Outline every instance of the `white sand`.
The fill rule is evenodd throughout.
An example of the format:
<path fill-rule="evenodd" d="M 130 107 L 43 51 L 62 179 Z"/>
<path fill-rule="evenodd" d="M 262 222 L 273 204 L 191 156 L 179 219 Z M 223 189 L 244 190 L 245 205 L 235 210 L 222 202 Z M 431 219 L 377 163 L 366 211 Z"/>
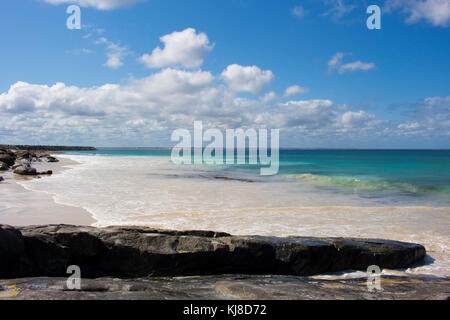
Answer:
<path fill-rule="evenodd" d="M 45 192 L 31 191 L 26 189 L 17 183 L 18 180 L 29 179 L 38 179 L 35 177 L 25 177 L 13 174 L 11 171 L 0 171 L 0 175 L 6 180 L 0 182 L 0 224 L 6 224 L 16 226 L 33 225 L 58 224 L 92 225 L 95 221 L 90 213 L 82 208 L 58 204 L 53 199 L 53 195 Z M 68 168 L 64 166 L 77 164 L 76 162 L 69 159 L 65 159 L 59 158 L 60 162 L 56 163 L 33 163 L 33 165 L 38 171 L 53 170 L 53 174 L 57 174 Z M 49 177 L 42 174 L 41 179 L 45 179 Z"/>

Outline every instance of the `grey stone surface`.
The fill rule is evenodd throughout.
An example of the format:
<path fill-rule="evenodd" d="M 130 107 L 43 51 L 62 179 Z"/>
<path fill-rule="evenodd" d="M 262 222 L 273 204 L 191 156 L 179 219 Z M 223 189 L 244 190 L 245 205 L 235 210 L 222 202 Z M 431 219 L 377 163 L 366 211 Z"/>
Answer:
<path fill-rule="evenodd" d="M 210 276 L 128 279 L 107 278 L 91 279 L 80 279 L 81 290 L 68 290 L 67 285 L 67 278 L 35 278 L 4 280 L 0 280 L 0 300 L 109 300 L 113 299 L 128 300 L 229 300 L 358 300 L 364 299 L 369 300 L 407 300 L 411 299 L 424 300 L 430 299 L 439 300 L 448 299 L 450 294 L 448 286 L 449 278 L 421 277 L 417 276 L 405 277 L 383 276 L 381 280 L 381 291 L 375 290 L 371 292 L 367 289 L 366 278 L 354 279 L 328 280 L 314 279 L 310 277 L 287 276 L 235 275 Z"/>
<path fill-rule="evenodd" d="M 0 248 L 0 278 L 29 277 L 48 276 L 52 277 L 65 276 L 68 265 L 79 265 L 83 271 L 83 277 L 94 278 L 108 276 L 124 278 L 136 278 L 140 277 L 233 274 L 311 275 L 350 269 L 365 271 L 369 265 L 377 265 L 382 268 L 406 268 L 423 260 L 426 252 L 423 245 L 385 240 L 338 238 L 291 237 L 285 238 L 250 236 L 234 236 L 224 233 L 208 231 L 179 231 L 161 230 L 144 227 L 114 227 L 102 228 L 62 225 L 32 226 L 16 228 L 0 225 L 0 240 L 5 239 Z"/>

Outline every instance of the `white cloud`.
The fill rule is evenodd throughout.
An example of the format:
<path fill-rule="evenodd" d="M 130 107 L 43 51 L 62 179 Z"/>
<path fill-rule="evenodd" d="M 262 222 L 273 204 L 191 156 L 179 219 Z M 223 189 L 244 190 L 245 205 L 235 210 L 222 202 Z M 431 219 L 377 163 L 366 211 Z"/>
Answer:
<path fill-rule="evenodd" d="M 417 122 L 406 122 L 408 123 L 403 123 L 399 125 L 398 126 L 399 129 L 410 130 L 415 130 L 419 128 L 420 126 L 421 125 Z"/>
<path fill-rule="evenodd" d="M 189 68 L 195 68 L 201 66 L 206 55 L 210 51 L 211 51 L 214 45 L 210 43 L 208 36 L 204 33 L 197 33 L 195 29 L 191 28 L 187 28 L 187 29 L 162 36 L 160 39 L 164 44 L 164 48 L 156 47 L 151 54 L 145 54 L 140 57 L 140 61 L 150 68 L 156 68 L 180 65 Z"/>
<path fill-rule="evenodd" d="M 63 4 L 75 4 L 79 5 L 83 7 L 92 7 L 101 10 L 110 10 L 115 9 L 120 7 L 129 6 L 140 2 L 147 1 L 145 0 L 43 0 L 50 4 L 56 5 Z"/>
<path fill-rule="evenodd" d="M 363 111 L 355 112 L 349 111 L 345 113 L 344 113 L 341 118 L 342 124 L 347 127 L 361 127 L 361 124 L 367 123 L 368 121 L 376 119 L 375 115 L 367 113 L 368 112 Z"/>
<path fill-rule="evenodd" d="M 289 97 L 309 92 L 309 90 L 308 88 L 304 88 L 297 85 L 294 85 L 289 87 L 285 90 L 284 97 Z"/>
<path fill-rule="evenodd" d="M 10 87 L 8 91 L 0 94 L 0 139 L 9 143 L 62 143 L 105 145 L 170 145 L 171 130 L 178 128 L 192 128 L 194 120 L 202 120 L 205 127 L 230 128 L 268 127 L 281 129 L 282 135 L 291 135 L 294 142 L 301 138 L 315 139 L 323 144 L 326 140 L 330 147 L 336 139 L 371 139 L 377 136 L 446 136 L 450 130 L 450 97 L 434 97 L 425 99 L 416 105 L 410 114 L 416 120 L 400 123 L 380 120 L 373 114 L 360 110 L 351 110 L 345 105 L 339 105 L 328 99 L 294 100 L 282 103 L 268 103 L 277 97 L 276 93 L 270 92 L 265 96 L 272 99 L 252 99 L 240 97 L 216 81 L 211 73 L 204 71 L 187 71 L 168 68 L 144 78 L 134 79 L 123 85 L 113 84 L 84 88 L 58 83 L 52 85 L 32 84 L 18 81 Z"/>
<path fill-rule="evenodd" d="M 366 71 L 375 68 L 375 64 L 373 63 L 365 63 L 360 61 L 357 61 L 353 62 L 344 64 L 339 67 L 339 73 L 344 73 L 348 71 L 356 71 L 361 70 Z"/>
<path fill-rule="evenodd" d="M 351 53 L 347 53 L 337 52 L 328 62 L 329 71 L 334 71 L 335 69 L 338 73 L 342 74 L 349 71 L 353 72 L 362 70 L 365 71 L 373 69 L 376 67 L 375 63 L 369 63 L 358 61 L 351 62 L 343 64 L 343 58 L 347 55 L 351 55 Z"/>
<path fill-rule="evenodd" d="M 345 54 L 341 52 L 339 52 L 335 54 L 328 62 L 329 69 L 334 69 L 338 66 L 342 64 L 342 60 Z"/>
<path fill-rule="evenodd" d="M 450 0 L 386 0 L 385 5 L 385 11 L 390 12 L 398 10 L 407 16 L 406 21 L 408 23 L 415 23 L 424 20 L 430 23 L 434 26 L 447 27 L 450 25 Z"/>
<path fill-rule="evenodd" d="M 273 91 L 271 91 L 267 93 L 263 96 L 262 96 L 260 100 L 264 103 L 266 103 L 272 101 L 277 98 L 277 94 Z"/>
<path fill-rule="evenodd" d="M 272 71 L 268 70 L 262 70 L 256 66 L 243 66 L 236 64 L 229 65 L 222 73 L 221 76 L 226 83 L 230 89 L 236 92 L 247 92 L 255 94 L 260 93 L 263 89 L 265 85 L 269 83 L 274 77 Z"/>
<path fill-rule="evenodd" d="M 335 19 L 338 19 L 354 10 L 356 6 L 352 4 L 347 4 L 342 0 L 324 0 L 325 4 L 331 7 L 328 11 L 323 14 L 323 15 L 327 16 L 331 16 Z"/>
<path fill-rule="evenodd" d="M 415 104 L 407 104 L 405 107 L 408 115 L 415 119 L 398 124 L 396 128 L 396 133 L 400 135 L 405 135 L 409 136 L 414 135 L 422 137 L 433 136 L 450 136 L 450 96 L 447 97 L 429 97 Z"/>
<path fill-rule="evenodd" d="M 107 55 L 107 60 L 105 64 L 104 65 L 109 68 L 116 69 L 120 68 L 123 64 L 123 60 L 125 56 L 126 56 L 132 53 L 125 47 L 111 41 L 110 41 L 104 37 L 101 37 L 100 39 L 96 41 L 96 44 L 104 44 L 106 45 Z"/>

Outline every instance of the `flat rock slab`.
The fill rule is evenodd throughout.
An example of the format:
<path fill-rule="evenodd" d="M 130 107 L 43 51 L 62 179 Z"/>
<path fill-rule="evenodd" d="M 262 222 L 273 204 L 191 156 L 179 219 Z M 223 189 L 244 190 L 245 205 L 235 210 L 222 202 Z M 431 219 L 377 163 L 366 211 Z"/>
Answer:
<path fill-rule="evenodd" d="M 115 300 L 220 300 L 224 299 L 229 300 L 344 300 L 390 300 L 427 299 L 440 300 L 447 299 L 450 295 L 449 278 L 421 277 L 416 276 L 408 277 L 382 276 L 381 281 L 381 291 L 368 291 L 366 279 L 320 280 L 309 277 L 285 276 L 263 276 L 224 275 L 220 276 L 207 276 L 164 278 L 152 278 L 128 280 L 108 278 L 88 279 L 81 279 L 81 290 L 68 290 L 66 284 L 66 278 L 36 278 L 5 280 L 0 280 L 0 300 Z"/>
<path fill-rule="evenodd" d="M 89 278 L 108 277 L 131 278 L 165 276 L 234 274 L 311 275 L 352 269 L 366 271 L 369 266 L 374 265 L 388 269 L 406 268 L 423 261 L 426 251 L 422 245 L 395 241 L 367 239 L 292 237 L 283 238 L 252 236 L 234 236 L 224 233 L 208 231 L 176 231 L 162 230 L 143 227 L 114 227 L 102 228 L 62 225 L 33 226 L 17 228 L 0 224 L 0 279 L 28 277 L 65 277 L 68 266 L 73 265 L 79 266 L 83 277 Z"/>

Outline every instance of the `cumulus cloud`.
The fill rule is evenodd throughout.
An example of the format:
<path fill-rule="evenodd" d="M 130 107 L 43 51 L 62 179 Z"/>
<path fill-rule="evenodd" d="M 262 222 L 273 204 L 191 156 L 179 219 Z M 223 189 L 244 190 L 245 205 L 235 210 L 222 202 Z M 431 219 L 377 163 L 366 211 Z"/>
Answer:
<path fill-rule="evenodd" d="M 115 144 L 120 145 L 170 145 L 170 132 L 177 128 L 191 128 L 195 120 L 203 121 L 204 127 L 227 128 L 280 128 L 282 135 L 292 135 L 294 140 L 307 137 L 321 142 L 338 137 L 344 139 L 369 139 L 375 136 L 403 135 L 438 136 L 448 135 L 450 131 L 450 97 L 431 97 L 409 107 L 409 121 L 397 122 L 379 119 L 376 115 L 363 110 L 352 110 L 346 105 L 337 104 L 328 99 L 277 101 L 278 95 L 272 91 L 262 97 L 252 99 L 237 96 L 235 92 L 216 81 L 214 75 L 206 71 L 190 71 L 168 68 L 143 78 L 133 79 L 124 84 L 108 84 L 85 88 L 59 83 L 51 85 L 17 82 L 0 95 L 0 138 L 4 141 L 14 143 L 85 143 L 99 145 Z"/>
<path fill-rule="evenodd" d="M 129 6 L 140 2 L 147 1 L 145 0 L 43 0 L 50 4 L 56 5 L 63 4 L 75 4 L 79 5 L 83 7 L 90 7 L 95 8 L 101 10 L 110 10 L 115 9 L 120 7 Z"/>
<path fill-rule="evenodd" d="M 346 72 L 350 72 L 361 71 L 361 70 L 365 71 L 370 70 L 375 68 L 375 63 L 369 63 L 358 61 L 351 62 L 347 63 L 343 63 L 343 58 L 347 55 L 351 55 L 351 53 L 345 54 L 347 53 L 337 52 L 328 62 L 329 71 L 334 71 L 335 69 L 338 73 L 342 74 Z"/>
<path fill-rule="evenodd" d="M 101 143 L 102 139 L 119 143 L 123 141 L 152 141 L 158 134 L 162 136 L 161 140 L 169 144 L 170 130 L 177 128 L 190 128 L 195 120 L 202 120 L 205 126 L 222 128 L 255 127 L 272 127 L 309 136 L 337 134 L 344 131 L 349 122 L 354 126 L 364 126 L 363 121 L 349 120 L 342 121 L 344 112 L 348 111 L 346 106 L 339 106 L 328 100 L 293 100 L 283 103 L 265 104 L 277 96 L 273 91 L 267 97 L 272 99 L 249 99 L 236 96 L 234 92 L 214 81 L 215 77 L 207 71 L 187 71 L 168 68 L 144 78 L 130 80 L 126 85 L 106 84 L 96 87 L 83 88 L 59 83 L 51 85 L 32 84 L 24 82 L 16 82 L 5 92 L 0 95 L 0 131 L 10 133 L 8 139 L 31 143 L 35 139 L 70 142 L 91 141 L 95 137 L 95 144 Z"/>
<path fill-rule="evenodd" d="M 348 128 L 349 127 L 361 127 L 361 124 L 365 124 L 376 118 L 375 114 L 370 114 L 364 111 L 355 112 L 349 111 L 343 114 L 341 118 L 341 121 L 344 126 Z"/>
<path fill-rule="evenodd" d="M 276 93 L 273 91 L 271 91 L 265 94 L 265 95 L 261 97 L 261 101 L 264 103 L 266 103 L 272 101 L 278 97 Z"/>
<path fill-rule="evenodd" d="M 309 92 L 309 90 L 308 88 L 304 88 L 297 85 L 294 85 L 289 87 L 285 90 L 284 97 L 291 97 L 296 95 L 305 93 Z"/>
<path fill-rule="evenodd" d="M 388 12 L 399 11 L 406 15 L 406 23 L 414 23 L 422 21 L 426 21 L 434 26 L 447 27 L 450 25 L 450 0 L 387 0 L 385 3 L 385 11 Z"/>
<path fill-rule="evenodd" d="M 268 70 L 262 70 L 256 66 L 243 66 L 236 64 L 229 65 L 222 73 L 221 78 L 223 79 L 230 89 L 236 92 L 246 92 L 256 94 L 260 93 L 263 89 L 274 77 L 272 71 Z"/>
<path fill-rule="evenodd" d="M 195 29 L 191 28 L 187 28 L 185 30 L 165 35 L 160 38 L 161 42 L 164 43 L 164 48 L 156 47 L 151 54 L 145 54 L 140 57 L 140 61 L 150 68 L 156 68 L 179 65 L 188 68 L 195 68 L 201 66 L 206 55 L 210 51 L 211 51 L 214 45 L 210 43 L 208 36 L 204 33 L 197 33 Z"/>

